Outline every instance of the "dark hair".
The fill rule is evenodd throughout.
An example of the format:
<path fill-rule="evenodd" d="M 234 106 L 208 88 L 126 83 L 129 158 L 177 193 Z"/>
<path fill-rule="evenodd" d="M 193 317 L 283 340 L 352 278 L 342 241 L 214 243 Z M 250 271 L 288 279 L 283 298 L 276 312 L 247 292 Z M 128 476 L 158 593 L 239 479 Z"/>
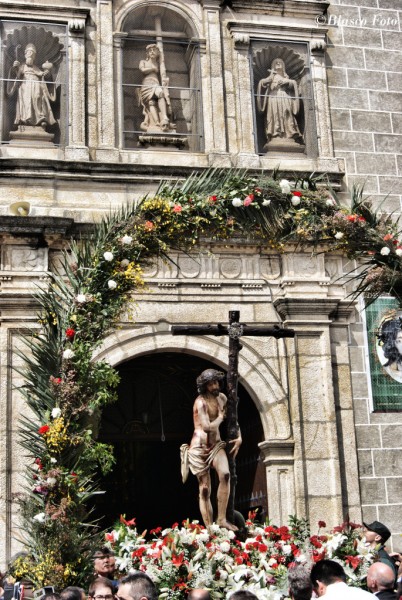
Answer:
<path fill-rule="evenodd" d="M 304 564 L 297 564 L 288 569 L 289 593 L 294 600 L 310 600 L 312 596 L 313 586 L 310 577 L 310 570 Z"/>
<path fill-rule="evenodd" d="M 89 587 L 88 595 L 93 596 L 94 596 L 97 588 L 101 586 L 108 587 L 113 595 L 115 594 L 115 588 L 113 583 L 110 579 L 103 577 L 99 576 L 93 581 L 92 582 Z"/>
<path fill-rule="evenodd" d="M 47 593 L 42 596 L 41 596 L 40 600 L 60 600 L 61 598 L 60 594 L 56 592 L 50 592 L 48 593 Z"/>
<path fill-rule="evenodd" d="M 329 585 L 338 581 L 346 582 L 346 574 L 343 568 L 340 564 L 335 561 L 327 559 L 324 559 L 314 564 L 310 575 L 313 587 L 317 587 L 317 582 L 319 581 L 326 585 Z"/>
<path fill-rule="evenodd" d="M 84 590 L 81 588 L 74 586 L 69 586 L 62 591 L 60 595 L 60 599 L 63 600 L 82 600 L 82 595 L 85 594 Z"/>
<path fill-rule="evenodd" d="M 145 573 L 141 571 L 136 571 L 124 577 L 119 581 L 119 587 L 124 584 L 130 584 L 131 588 L 130 591 L 130 595 L 133 600 L 140 600 L 141 597 L 145 596 L 149 600 L 158 600 L 158 592 L 156 587 L 154 583 L 150 577 Z"/>
<path fill-rule="evenodd" d="M 397 349 L 395 345 L 396 339 L 399 332 L 402 331 L 402 323 L 400 319 L 394 319 L 383 322 L 378 338 L 383 342 L 382 350 L 383 350 L 384 357 L 388 359 L 384 366 L 387 367 L 396 362 L 402 362 L 402 356 Z"/>
<path fill-rule="evenodd" d="M 221 381 L 224 379 L 225 375 L 223 372 L 212 369 L 206 369 L 198 376 L 196 380 L 197 386 L 197 390 L 199 394 L 205 394 L 207 391 L 207 384 L 213 381 L 218 381 L 221 387 Z"/>
<path fill-rule="evenodd" d="M 258 600 L 258 597 L 253 593 L 248 590 L 239 590 L 230 595 L 229 599 L 232 600 L 239 600 L 256 599 Z"/>
<path fill-rule="evenodd" d="M 93 558 L 95 559 L 97 558 L 110 557 L 114 556 L 114 552 L 108 547 L 107 546 L 103 546 L 103 547 L 97 549 L 94 553 Z"/>

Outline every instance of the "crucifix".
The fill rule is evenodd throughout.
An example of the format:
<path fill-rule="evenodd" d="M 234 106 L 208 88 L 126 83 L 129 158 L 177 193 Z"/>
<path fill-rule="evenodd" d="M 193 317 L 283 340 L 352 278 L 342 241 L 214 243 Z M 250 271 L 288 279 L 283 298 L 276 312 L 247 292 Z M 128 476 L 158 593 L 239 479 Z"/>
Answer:
<path fill-rule="evenodd" d="M 172 335 L 198 335 L 229 336 L 229 349 L 227 379 L 227 412 L 226 416 L 227 426 L 227 434 L 229 440 L 235 439 L 239 435 L 237 410 L 238 400 L 237 392 L 238 384 L 238 358 L 241 347 L 240 338 L 244 336 L 264 337 L 268 336 L 276 338 L 292 338 L 296 335 L 294 329 L 285 329 L 276 325 L 272 327 L 247 325 L 240 322 L 240 311 L 229 311 L 229 324 L 205 325 L 173 325 L 171 329 Z M 230 496 L 227 511 L 227 517 L 230 522 L 234 523 L 235 490 L 237 481 L 235 458 L 228 452 L 231 487 Z"/>

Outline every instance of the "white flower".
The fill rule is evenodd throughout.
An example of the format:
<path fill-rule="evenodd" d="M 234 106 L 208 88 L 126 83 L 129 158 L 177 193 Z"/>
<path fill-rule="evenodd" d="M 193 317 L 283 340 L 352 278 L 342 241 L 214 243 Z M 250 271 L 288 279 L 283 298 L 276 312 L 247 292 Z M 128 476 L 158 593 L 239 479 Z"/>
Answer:
<path fill-rule="evenodd" d="M 104 259 L 109 262 L 113 260 L 114 256 L 113 258 L 113 253 L 111 252 L 105 252 L 103 255 Z"/>
<path fill-rule="evenodd" d="M 232 199 L 232 204 L 234 207 L 238 207 L 242 206 L 243 203 L 241 199 L 237 197 L 236 197 Z"/>
<path fill-rule="evenodd" d="M 132 240 L 133 240 L 132 236 L 126 235 L 124 235 L 121 240 L 123 244 L 127 244 L 127 245 L 131 244 Z"/>
<path fill-rule="evenodd" d="M 389 255 L 391 251 L 389 247 L 386 246 L 382 248 L 380 252 L 381 254 L 381 255 L 385 256 Z"/>
<path fill-rule="evenodd" d="M 127 259 L 123 259 L 120 263 L 120 266 L 123 268 L 127 267 L 130 263 L 131 262 Z"/>
<path fill-rule="evenodd" d="M 301 201 L 299 196 L 292 196 L 291 201 L 292 205 L 295 206 L 299 205 Z"/>
<path fill-rule="evenodd" d="M 282 548 L 283 553 L 286 555 L 290 555 L 292 551 L 292 549 L 291 545 L 287 544 L 284 544 Z"/>
<path fill-rule="evenodd" d="M 282 179 L 279 183 L 282 193 L 286 194 L 290 193 L 291 190 L 289 181 L 285 179 Z"/>
<path fill-rule="evenodd" d="M 329 206 L 333 206 L 335 203 L 333 199 L 327 199 L 326 201 L 326 205 Z"/>
<path fill-rule="evenodd" d="M 230 543 L 226 541 L 224 541 L 220 543 L 220 548 L 222 552 L 226 553 L 230 551 Z"/>
<path fill-rule="evenodd" d="M 52 409 L 51 415 L 53 419 L 60 417 L 61 413 L 61 409 L 58 407 L 56 407 Z"/>
<path fill-rule="evenodd" d="M 271 200 L 269 199 L 264 199 L 262 203 L 263 206 L 269 206 L 271 204 Z"/>
<path fill-rule="evenodd" d="M 86 301 L 86 295 L 84 294 L 78 294 L 76 297 L 76 301 L 79 303 L 85 303 Z"/>
<path fill-rule="evenodd" d="M 228 574 L 226 570 L 220 570 L 219 573 L 219 579 L 222 581 L 226 581 L 228 577 Z"/>
<path fill-rule="evenodd" d="M 207 542 L 209 539 L 209 535 L 207 530 L 203 530 L 205 531 L 201 531 L 199 535 L 197 537 L 198 540 L 202 542 Z"/>
<path fill-rule="evenodd" d="M 52 457 L 51 456 L 50 461 L 52 464 L 56 464 L 57 462 L 56 458 Z"/>
<path fill-rule="evenodd" d="M 34 520 L 40 523 L 44 523 L 46 519 L 46 514 L 43 512 L 37 514 L 33 517 L 33 521 Z"/>
<path fill-rule="evenodd" d="M 402 256 L 402 248 L 398 248 L 395 250 L 395 254 L 398 256 Z"/>
<path fill-rule="evenodd" d="M 116 281 L 112 280 L 109 280 L 108 282 L 108 286 L 110 290 L 116 289 L 117 285 Z"/>
<path fill-rule="evenodd" d="M 66 349 L 63 353 L 63 359 L 69 360 L 73 358 L 75 354 L 71 349 Z"/>
<path fill-rule="evenodd" d="M 337 232 L 334 237 L 339 240 L 343 238 L 344 237 L 344 233 L 342 232 Z"/>
<path fill-rule="evenodd" d="M 53 486 L 57 483 L 57 479 L 54 477 L 48 477 L 46 480 L 46 482 L 49 486 Z"/>
<path fill-rule="evenodd" d="M 228 530 L 227 535 L 229 539 L 234 539 L 236 536 L 235 532 L 231 530 Z"/>

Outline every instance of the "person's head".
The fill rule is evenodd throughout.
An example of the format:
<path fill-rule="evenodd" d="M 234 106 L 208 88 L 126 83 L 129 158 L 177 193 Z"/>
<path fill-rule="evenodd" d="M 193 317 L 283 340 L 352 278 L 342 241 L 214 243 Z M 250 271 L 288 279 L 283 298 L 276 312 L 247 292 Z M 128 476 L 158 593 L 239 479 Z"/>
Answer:
<path fill-rule="evenodd" d="M 387 360 L 384 366 L 388 366 L 395 362 L 402 361 L 402 323 L 400 319 L 391 319 L 383 322 L 378 338 L 382 344 L 382 348 L 384 356 Z"/>
<path fill-rule="evenodd" d="M 97 550 L 94 554 L 94 568 L 95 574 L 105 578 L 109 577 L 113 574 L 115 567 L 115 561 L 114 554 L 109 548 L 105 546 Z"/>
<path fill-rule="evenodd" d="M 113 582 L 107 578 L 99 576 L 92 582 L 89 588 L 88 595 L 92 600 L 114 600 L 114 596 L 115 592 Z"/>
<path fill-rule="evenodd" d="M 374 592 L 382 591 L 387 589 L 394 590 L 395 574 L 392 568 L 386 564 L 381 562 L 374 562 L 369 568 L 367 574 L 367 586 L 371 592 L 376 593 Z"/>
<path fill-rule="evenodd" d="M 342 566 L 334 560 L 324 559 L 314 564 L 310 574 L 310 577 L 315 594 L 320 597 L 325 594 L 327 586 L 339 582 L 346 582 L 346 575 Z"/>
<path fill-rule="evenodd" d="M 223 372 L 212 369 L 207 369 L 202 372 L 196 380 L 198 393 L 202 394 L 209 393 L 216 396 L 220 393 L 220 382 L 224 379 L 225 375 Z"/>
<path fill-rule="evenodd" d="M 60 595 L 60 599 L 63 600 L 86 600 L 86 596 L 85 592 L 82 588 L 74 586 L 69 586 L 62 591 Z"/>
<path fill-rule="evenodd" d="M 119 581 L 117 594 L 116 595 L 117 600 L 157 600 L 158 596 L 158 592 L 156 587 L 151 578 L 143 572 L 139 571 L 136 571 L 124 577 Z"/>
<path fill-rule="evenodd" d="M 196 588 L 197 589 L 192 589 L 189 593 L 187 597 L 187 600 L 211 600 L 210 592 L 206 589 Z"/>
<path fill-rule="evenodd" d="M 29 43 L 25 48 L 24 54 L 26 62 L 29 65 L 33 64 L 34 61 L 36 56 L 37 51 L 35 45 L 31 43 Z"/>
<path fill-rule="evenodd" d="M 60 600 L 61 597 L 59 593 L 55 592 L 48 592 L 50 593 L 46 593 L 42 596 L 41 596 L 39 600 Z"/>
<path fill-rule="evenodd" d="M 378 521 L 373 521 L 371 524 L 363 523 L 364 527 L 363 532 L 365 541 L 372 547 L 374 547 L 379 544 L 384 544 L 388 540 L 391 535 L 390 531 L 385 525 Z"/>
<path fill-rule="evenodd" d="M 258 597 L 253 593 L 247 590 L 239 590 L 231 594 L 228 598 L 228 600 L 258 600 Z"/>
<path fill-rule="evenodd" d="M 155 44 L 149 44 L 146 48 L 146 54 L 147 58 L 154 58 L 158 59 L 160 55 L 160 51 L 157 45 Z"/>
<path fill-rule="evenodd" d="M 310 569 L 306 565 L 296 564 L 296 565 L 288 569 L 289 595 L 293 600 L 310 600 L 312 596 L 312 591 L 313 589 L 310 577 Z"/>
<path fill-rule="evenodd" d="M 285 64 L 283 60 L 281 58 L 277 58 L 272 61 L 271 66 L 271 70 L 275 72 L 278 72 L 280 75 L 287 76 L 285 68 Z"/>

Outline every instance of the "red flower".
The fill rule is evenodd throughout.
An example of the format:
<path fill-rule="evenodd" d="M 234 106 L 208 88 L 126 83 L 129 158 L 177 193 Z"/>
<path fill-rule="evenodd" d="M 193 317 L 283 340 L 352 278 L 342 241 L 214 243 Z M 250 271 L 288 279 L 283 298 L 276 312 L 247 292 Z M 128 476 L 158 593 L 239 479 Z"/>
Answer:
<path fill-rule="evenodd" d="M 326 527 L 326 522 L 320 520 L 319 522 L 318 520 L 318 526 L 319 528 L 323 528 Z"/>
<path fill-rule="evenodd" d="M 77 473 L 73 472 L 71 472 L 70 476 L 74 483 L 77 483 L 78 477 Z"/>
<path fill-rule="evenodd" d="M 292 194 L 294 196 L 300 197 L 302 196 L 302 192 L 298 191 L 293 191 Z"/>
<path fill-rule="evenodd" d="M 347 216 L 347 220 L 350 222 L 356 222 L 358 218 L 357 215 L 353 214 Z"/>
<path fill-rule="evenodd" d="M 153 230 L 154 226 L 154 224 L 153 222 L 148 220 L 149 221 L 146 221 L 144 225 L 144 229 L 149 232 Z"/>
<path fill-rule="evenodd" d="M 114 536 L 113 532 L 109 533 L 105 533 L 105 540 L 110 542 L 113 543 L 114 543 L 115 539 L 114 541 Z"/>
<path fill-rule="evenodd" d="M 125 515 L 120 515 L 120 522 L 125 525 L 130 527 L 135 525 L 135 521 L 136 519 L 134 518 L 128 521 L 125 519 Z"/>
<path fill-rule="evenodd" d="M 217 196 L 213 195 L 215 196 L 211 196 L 209 199 L 209 202 L 212 203 L 218 202 L 216 201 L 218 200 Z"/>
<path fill-rule="evenodd" d="M 65 332 L 65 334 L 68 340 L 73 340 L 75 336 L 76 333 L 74 329 L 70 328 L 67 328 Z"/>
<path fill-rule="evenodd" d="M 178 522 L 176 522 L 172 524 L 171 528 L 174 529 L 177 527 L 178 527 Z"/>
<path fill-rule="evenodd" d="M 49 425 L 44 425 L 38 428 L 38 432 L 41 436 L 42 435 L 46 434 L 49 430 L 50 429 Z"/>
<path fill-rule="evenodd" d="M 350 555 L 345 557 L 345 561 L 350 564 L 351 568 L 352 567 L 355 571 L 361 562 L 361 559 L 357 556 L 350 556 Z"/>
<path fill-rule="evenodd" d="M 178 204 L 175 204 L 173 208 L 173 211 L 176 213 L 180 213 L 182 210 L 182 206 Z"/>
<path fill-rule="evenodd" d="M 366 220 L 363 216 L 359 216 L 358 219 L 359 222 L 366 222 Z"/>
<path fill-rule="evenodd" d="M 244 203 L 243 201 L 244 206 L 248 206 L 253 202 L 254 198 L 254 194 L 250 194 L 244 199 Z"/>
<path fill-rule="evenodd" d="M 152 535 L 154 534 L 158 534 L 162 531 L 162 527 L 158 526 L 160 527 L 158 527 L 154 529 L 150 530 L 150 534 Z"/>
<path fill-rule="evenodd" d="M 176 567 L 180 567 L 183 564 L 184 560 L 184 551 L 178 555 L 172 554 L 172 564 L 176 566 Z"/>
<path fill-rule="evenodd" d="M 144 553 L 146 553 L 146 549 L 144 546 L 137 549 L 138 550 L 133 551 L 132 555 L 133 559 L 135 557 L 141 558 Z"/>
<path fill-rule="evenodd" d="M 393 238 L 393 234 L 389 233 L 387 234 L 383 237 L 384 242 L 385 241 L 388 241 L 392 239 Z"/>
<path fill-rule="evenodd" d="M 43 466 L 40 458 L 36 458 L 34 462 L 35 462 L 35 463 L 38 467 L 39 470 L 43 470 Z"/>

